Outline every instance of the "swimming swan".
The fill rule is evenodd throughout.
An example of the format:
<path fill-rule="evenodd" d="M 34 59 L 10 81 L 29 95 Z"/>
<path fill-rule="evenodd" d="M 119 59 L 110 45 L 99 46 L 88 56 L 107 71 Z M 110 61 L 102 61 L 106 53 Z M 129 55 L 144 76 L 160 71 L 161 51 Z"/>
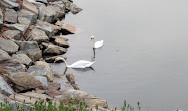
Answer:
<path fill-rule="evenodd" d="M 91 36 L 91 40 L 93 40 L 93 48 L 95 49 L 99 48 L 103 46 L 103 42 L 105 42 L 103 40 L 97 41 L 95 43 L 95 37 L 93 36 Z"/>
<path fill-rule="evenodd" d="M 80 60 L 70 65 L 68 65 L 65 59 L 61 57 L 57 57 L 54 62 L 55 64 L 56 61 L 60 61 L 60 60 L 64 61 L 64 62 L 66 66 L 66 67 L 70 68 L 68 67 L 73 68 L 83 68 L 81 69 L 85 68 L 90 67 L 96 62 L 94 61 L 92 62 L 84 60 Z"/>

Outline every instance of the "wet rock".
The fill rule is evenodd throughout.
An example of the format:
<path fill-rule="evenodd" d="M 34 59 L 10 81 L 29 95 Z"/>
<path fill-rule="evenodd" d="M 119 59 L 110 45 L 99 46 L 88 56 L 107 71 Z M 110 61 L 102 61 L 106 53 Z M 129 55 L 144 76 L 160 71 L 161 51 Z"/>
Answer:
<path fill-rule="evenodd" d="M 78 84 L 75 83 L 74 75 L 71 73 L 70 74 L 66 74 L 66 77 L 67 79 L 71 84 L 75 90 L 79 90 Z"/>
<path fill-rule="evenodd" d="M 32 3 L 27 1 L 28 0 L 23 0 L 23 4 L 22 5 L 23 9 L 30 11 L 34 13 L 38 16 L 39 12 L 38 7 Z"/>
<path fill-rule="evenodd" d="M 64 38 L 57 36 L 52 37 L 56 40 L 54 40 L 54 44 L 55 44 L 59 46 L 64 48 L 68 48 L 69 46 L 69 44 Z"/>
<path fill-rule="evenodd" d="M 22 35 L 20 31 L 16 30 L 8 30 L 4 32 L 3 31 L 3 35 L 8 38 L 11 39 L 20 40 L 20 39 Z"/>
<path fill-rule="evenodd" d="M 56 56 L 45 58 L 45 61 L 48 63 L 54 63 L 55 59 L 58 57 L 64 57 L 62 58 L 66 59 L 66 57 L 59 55 L 61 56 Z M 60 63 L 64 61 L 58 60 L 60 61 L 56 61 L 56 63 Z"/>
<path fill-rule="evenodd" d="M 70 11 L 74 14 L 76 14 L 83 10 L 84 9 L 82 9 L 75 4 L 73 3 L 71 3 L 70 7 Z"/>
<path fill-rule="evenodd" d="M 43 76 L 34 76 L 35 78 L 36 79 L 40 81 L 42 83 L 43 83 L 44 86 L 48 86 L 47 78 Z"/>
<path fill-rule="evenodd" d="M 37 28 L 42 30 L 50 37 L 51 37 L 57 33 L 61 28 L 55 25 L 51 24 L 47 22 L 44 22 L 40 20 L 38 20 L 36 26 Z"/>
<path fill-rule="evenodd" d="M 22 32 L 22 34 L 24 34 L 28 27 L 28 25 L 23 24 L 19 24 L 15 23 L 17 24 L 4 24 L 5 26 L 13 30 L 18 30 Z"/>
<path fill-rule="evenodd" d="M 66 24 L 62 29 L 62 31 L 63 35 L 72 34 L 74 34 L 76 32 L 76 28 L 73 26 L 69 24 Z"/>
<path fill-rule="evenodd" d="M 34 13 L 27 10 L 22 9 L 22 11 L 21 9 L 18 13 L 18 21 L 20 24 L 24 24 L 29 25 L 36 23 L 37 17 L 35 13 L 34 15 Z"/>
<path fill-rule="evenodd" d="M 42 83 L 38 80 L 36 79 L 31 75 L 26 72 L 21 72 L 19 73 L 15 73 L 8 77 L 8 83 L 11 83 L 12 84 L 12 88 L 15 90 L 13 91 L 20 92 L 31 90 L 37 88 L 45 89 L 44 88 L 44 87 Z"/>
<path fill-rule="evenodd" d="M 13 56 L 12 54 L 12 59 L 15 59 L 20 62 L 20 63 L 28 66 L 32 64 L 32 60 L 25 54 L 14 54 Z"/>
<path fill-rule="evenodd" d="M 51 69 L 51 67 L 48 67 L 50 66 L 39 64 L 41 65 L 38 65 L 30 66 L 27 71 L 29 73 L 33 75 L 34 76 L 44 76 L 48 78 L 48 81 L 53 81 L 54 78 L 53 73 Z"/>
<path fill-rule="evenodd" d="M 7 40 L 0 37 L 0 48 L 7 52 L 7 53 L 12 54 L 17 52 L 19 47 L 16 43 L 11 40 Z"/>
<path fill-rule="evenodd" d="M 17 23 L 17 16 L 18 18 L 17 13 L 14 9 L 6 9 L 5 12 L 5 21 L 11 23 Z"/>
<path fill-rule="evenodd" d="M 30 49 L 39 49 L 39 47 L 36 41 L 15 41 L 18 46 L 19 46 L 20 50 L 26 51 Z"/>
<path fill-rule="evenodd" d="M 14 94 L 14 90 L 9 86 L 2 76 L 0 76 L 0 93 L 7 95 L 11 95 Z"/>
<path fill-rule="evenodd" d="M 0 0 L 1 7 L 2 6 L 8 8 L 18 8 L 19 6 L 18 2 L 17 4 L 15 0 Z"/>
<path fill-rule="evenodd" d="M 66 53 L 67 50 L 64 48 L 54 45 L 51 45 L 51 44 L 47 47 L 48 48 L 44 50 L 44 54 L 47 55 L 58 55 Z"/>
<path fill-rule="evenodd" d="M 15 59 L 11 59 L 1 62 L 0 63 L 0 67 L 2 67 L 3 71 L 3 73 L 8 75 L 12 75 L 13 73 L 24 72 L 26 71 L 26 66 L 22 64 L 18 61 Z"/>
<path fill-rule="evenodd" d="M 10 59 L 10 57 L 8 53 L 1 49 L 0 50 L 0 61 L 4 61 Z"/>
<path fill-rule="evenodd" d="M 27 39 L 28 40 L 32 41 L 30 40 L 37 41 L 39 43 L 44 42 L 48 42 L 49 40 L 49 39 L 45 32 L 37 28 L 34 28 L 29 35 Z"/>

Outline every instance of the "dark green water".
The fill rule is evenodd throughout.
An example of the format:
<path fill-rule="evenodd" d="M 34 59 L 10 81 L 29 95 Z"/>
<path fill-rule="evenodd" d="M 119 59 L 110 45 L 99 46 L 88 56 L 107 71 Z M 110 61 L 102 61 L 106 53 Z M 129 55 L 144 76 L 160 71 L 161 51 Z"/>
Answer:
<path fill-rule="evenodd" d="M 78 32 L 76 34 L 68 36 L 70 45 L 67 55 L 69 64 L 81 59 L 88 60 L 92 60 L 93 53 L 92 52 L 92 43 L 89 36 L 94 35 L 98 41 L 104 39 L 104 47 L 96 51 L 96 62 L 93 66 L 94 70 L 80 70 L 68 69 L 68 72 L 74 73 L 76 81 L 79 85 L 80 89 L 87 92 L 108 100 L 108 104 L 112 107 L 121 105 L 125 99 L 134 106 L 138 100 L 142 103 L 143 111 L 173 111 L 178 108 L 184 111 L 188 111 L 188 30 L 188 0 L 75 0 L 76 4 L 84 9 L 82 12 L 76 15 L 69 14 L 66 18 L 64 22 L 69 23 L 77 27 Z M 55 70 L 59 72 L 63 72 L 65 67 L 63 63 L 59 65 L 55 65 Z"/>

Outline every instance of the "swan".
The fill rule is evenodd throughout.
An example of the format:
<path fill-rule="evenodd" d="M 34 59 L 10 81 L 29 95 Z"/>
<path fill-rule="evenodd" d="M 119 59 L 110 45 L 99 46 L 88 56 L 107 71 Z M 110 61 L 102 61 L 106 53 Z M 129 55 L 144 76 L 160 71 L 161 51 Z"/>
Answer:
<path fill-rule="evenodd" d="M 91 40 L 93 40 L 93 48 L 95 49 L 99 48 L 103 46 L 103 42 L 105 42 L 103 40 L 97 41 L 95 43 L 95 37 L 93 36 L 91 36 Z"/>
<path fill-rule="evenodd" d="M 81 69 L 85 68 L 90 67 L 96 62 L 94 61 L 92 62 L 84 60 L 80 60 L 70 65 L 67 64 L 66 60 L 62 57 L 57 57 L 54 62 L 55 63 L 57 61 L 62 61 L 60 60 L 64 61 L 64 62 L 66 66 L 66 67 L 70 68 L 68 67 L 73 68 L 83 68 Z"/>

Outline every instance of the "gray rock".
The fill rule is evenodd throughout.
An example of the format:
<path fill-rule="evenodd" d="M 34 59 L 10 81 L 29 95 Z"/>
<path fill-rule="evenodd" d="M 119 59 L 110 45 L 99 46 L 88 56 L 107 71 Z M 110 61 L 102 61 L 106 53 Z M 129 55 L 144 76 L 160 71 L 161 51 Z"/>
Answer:
<path fill-rule="evenodd" d="M 0 21 L 1 25 L 3 22 L 3 18 L 4 14 L 3 16 L 3 11 L 4 10 L 0 9 Z"/>
<path fill-rule="evenodd" d="M 22 3 L 23 9 L 30 11 L 34 13 L 38 16 L 39 12 L 38 7 L 32 3 L 27 1 L 28 0 L 23 0 L 23 5 Z"/>
<path fill-rule="evenodd" d="M 5 21 L 11 23 L 17 23 L 17 16 L 18 18 L 17 13 L 14 9 L 6 9 L 5 12 Z"/>
<path fill-rule="evenodd" d="M 25 65 L 24 65 L 20 63 L 18 63 L 20 62 L 15 59 L 9 59 L 9 60 L 1 62 L 0 63 L 1 68 L 2 67 L 4 75 L 5 74 L 12 75 L 14 73 L 21 72 L 25 72 L 26 70 L 26 69 Z"/>
<path fill-rule="evenodd" d="M 64 48 L 54 45 L 50 44 L 47 49 L 44 50 L 44 54 L 47 55 L 58 55 L 66 53 L 67 50 Z"/>
<path fill-rule="evenodd" d="M 29 50 L 30 49 L 39 49 L 39 47 L 36 41 L 15 41 L 17 45 L 18 45 L 20 50 L 25 51 Z"/>
<path fill-rule="evenodd" d="M 35 66 L 30 66 L 27 71 L 29 73 L 33 75 L 34 76 L 44 76 L 48 78 L 48 81 L 53 81 L 54 77 L 52 71 L 50 67 L 45 65 L 33 65 Z"/>
<path fill-rule="evenodd" d="M 73 26 L 69 24 L 66 24 L 66 25 L 62 27 L 62 32 L 64 35 L 69 34 L 74 34 L 76 32 L 76 28 Z"/>
<path fill-rule="evenodd" d="M 51 24 L 47 22 L 44 22 L 40 20 L 38 20 L 36 26 L 38 28 L 42 30 L 50 37 L 51 37 L 57 33 L 61 28 L 55 25 Z"/>
<path fill-rule="evenodd" d="M 16 30 L 8 30 L 4 32 L 3 32 L 2 36 L 3 34 L 4 36 L 9 38 L 10 39 L 20 40 L 20 39 L 22 35 L 20 31 Z"/>
<path fill-rule="evenodd" d="M 0 93 L 7 94 L 5 95 L 10 95 L 14 94 L 14 90 L 9 86 L 2 76 L 0 76 Z"/>
<path fill-rule="evenodd" d="M 45 61 L 48 63 L 54 63 L 54 62 L 57 57 L 61 57 L 65 59 L 67 59 L 67 58 L 61 55 L 57 56 L 56 56 L 45 58 Z M 56 63 L 60 63 L 64 61 L 58 60 L 60 61 L 56 61 Z"/>
<path fill-rule="evenodd" d="M 13 30 L 18 30 L 22 32 L 22 34 L 24 34 L 28 27 L 28 25 L 23 24 L 19 24 L 15 23 L 17 24 L 4 24 L 5 26 Z"/>
<path fill-rule="evenodd" d="M 9 8 L 18 8 L 19 6 L 18 2 L 17 4 L 15 0 L 0 0 L 0 4 L 4 7 Z"/>
<path fill-rule="evenodd" d="M 47 4 L 49 2 L 46 0 L 36 0 L 36 2 L 41 2 Z"/>
<path fill-rule="evenodd" d="M 24 24 L 29 25 L 36 23 L 37 17 L 35 13 L 34 15 L 34 13 L 27 10 L 22 9 L 22 11 L 21 9 L 18 13 L 18 21 L 20 24 Z"/>
<path fill-rule="evenodd" d="M 40 81 L 42 83 L 43 83 L 44 86 L 48 86 L 47 78 L 43 76 L 34 76 L 35 78 L 36 79 Z"/>
<path fill-rule="evenodd" d="M 34 28 L 29 35 L 27 39 L 28 40 L 32 41 L 30 40 L 37 41 L 39 43 L 44 42 L 48 42 L 49 40 L 49 39 L 45 32 L 37 28 Z"/>
<path fill-rule="evenodd" d="M 20 51 L 16 53 L 19 54 L 26 54 L 31 60 L 35 62 L 36 61 L 42 58 L 42 52 L 39 48 L 35 48 L 33 49 L 29 49 L 24 51 Z"/>
<path fill-rule="evenodd" d="M 7 40 L 0 37 L 0 41 L 1 45 L 0 43 L 0 48 L 7 52 L 7 53 L 12 54 L 17 52 L 19 48 L 19 47 L 16 43 L 11 40 Z"/>
<path fill-rule="evenodd" d="M 65 4 L 61 1 L 53 1 L 55 2 L 51 2 L 48 4 L 54 5 L 60 8 L 61 8 L 62 11 L 65 12 Z"/>
<path fill-rule="evenodd" d="M 70 11 L 74 14 L 76 14 L 83 10 L 84 9 L 82 9 L 73 3 L 71 3 L 70 7 Z"/>
<path fill-rule="evenodd" d="M 10 59 L 10 57 L 8 53 L 1 49 L 0 50 L 0 61 L 4 61 Z"/>
<path fill-rule="evenodd" d="M 32 64 L 32 60 L 25 54 L 14 54 L 13 56 L 12 54 L 12 59 L 16 59 L 17 60 L 22 64 L 27 65 L 27 66 Z"/>
<path fill-rule="evenodd" d="M 54 19 L 55 21 L 58 17 L 58 19 L 61 18 L 65 17 L 65 11 L 61 9 L 62 8 L 56 5 L 50 5 L 46 7 L 49 9 L 54 10 L 57 14 L 58 15 L 54 17 Z"/>
<path fill-rule="evenodd" d="M 52 37 L 56 40 L 54 40 L 54 44 L 55 44 L 64 48 L 68 48 L 69 46 L 69 44 L 64 38 L 57 36 Z"/>

